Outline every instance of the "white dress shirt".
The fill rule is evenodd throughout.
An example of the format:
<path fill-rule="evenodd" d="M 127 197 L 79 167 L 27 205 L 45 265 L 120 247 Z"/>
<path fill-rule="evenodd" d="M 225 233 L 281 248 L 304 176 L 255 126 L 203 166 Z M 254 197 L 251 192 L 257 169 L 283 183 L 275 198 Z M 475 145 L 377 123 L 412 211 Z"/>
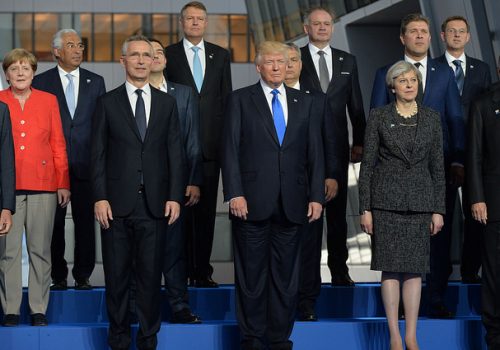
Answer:
<path fill-rule="evenodd" d="M 463 54 L 458 58 L 456 58 L 450 54 L 446 51 L 445 53 L 445 57 L 449 65 L 452 69 L 456 76 L 456 67 L 453 61 L 459 59 L 461 62 L 462 69 L 464 73 L 464 78 L 466 75 L 466 58 L 465 53 L 461 53 Z"/>
<path fill-rule="evenodd" d="M 318 79 L 320 75 L 319 72 L 319 62 L 320 56 L 317 52 L 321 51 L 325 52 L 324 56 L 326 61 L 326 63 L 328 70 L 329 75 L 329 79 L 331 82 L 333 75 L 333 62 L 332 55 L 333 55 L 331 47 L 329 45 L 322 49 L 317 48 L 317 47 L 310 43 L 308 45 L 309 49 L 315 68 L 318 77 Z"/>
<path fill-rule="evenodd" d="M 183 44 L 187 59 L 192 74 L 194 77 L 193 68 L 193 64 L 194 52 L 191 48 L 195 46 L 199 47 L 198 55 L 201 63 L 203 76 L 204 79 L 205 74 L 206 62 L 205 47 L 203 38 L 197 45 L 194 45 L 186 39 L 184 37 L 183 42 Z"/>
<path fill-rule="evenodd" d="M 138 89 L 143 90 L 142 97 L 144 101 L 146 116 L 146 125 L 148 125 L 149 121 L 151 106 L 151 89 L 149 84 L 145 84 L 143 87 L 139 88 L 134 86 L 130 82 L 126 81 L 125 85 L 127 93 L 128 98 L 133 112 L 135 117 L 135 111 L 138 95 L 134 92 Z"/>
<path fill-rule="evenodd" d="M 260 82 L 264 92 L 264 94 L 268 103 L 271 113 L 272 115 L 272 100 L 274 95 L 272 94 L 272 90 L 276 89 L 279 91 L 278 98 L 282 106 L 283 112 L 284 113 L 285 125 L 287 125 L 288 117 L 288 111 L 287 104 L 286 91 L 283 83 L 277 88 L 271 87 L 268 85 L 261 79 Z"/>
<path fill-rule="evenodd" d="M 76 108 L 78 103 L 79 81 L 80 79 L 79 68 L 76 69 L 70 72 L 65 72 L 67 71 L 63 70 L 59 65 L 57 66 L 62 85 L 63 89 L 63 92 L 66 93 L 66 89 L 69 84 L 68 78 L 65 76 L 69 73 L 72 77 L 74 88 L 75 97 L 74 95 L 75 106 L 75 110 Z"/>
<path fill-rule="evenodd" d="M 162 81 L 159 87 L 159 90 L 164 92 L 167 93 L 168 93 L 167 81 L 166 80 L 163 75 L 162 77 Z"/>
<path fill-rule="evenodd" d="M 422 86 L 424 93 L 425 91 L 426 85 L 426 81 L 428 62 L 428 58 L 426 55 L 422 60 L 418 61 L 417 61 L 405 55 L 405 61 L 414 64 L 418 62 L 422 65 L 418 68 L 422 76 Z"/>

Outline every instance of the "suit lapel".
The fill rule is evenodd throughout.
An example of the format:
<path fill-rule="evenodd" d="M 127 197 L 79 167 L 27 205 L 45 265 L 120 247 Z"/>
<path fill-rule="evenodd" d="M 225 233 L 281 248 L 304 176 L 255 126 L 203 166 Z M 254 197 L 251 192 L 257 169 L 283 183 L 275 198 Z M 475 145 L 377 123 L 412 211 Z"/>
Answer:
<path fill-rule="evenodd" d="M 268 106 L 269 106 L 263 90 L 259 81 L 252 90 L 252 100 L 265 127 L 275 142 L 279 145 L 277 134 L 275 128 L 272 114 Z"/>
<path fill-rule="evenodd" d="M 194 87 L 195 91 L 198 92 L 196 88 L 196 83 L 195 83 L 193 75 L 190 68 L 184 47 L 183 41 L 181 40 L 177 45 L 176 49 L 178 58 L 179 58 L 179 69 L 183 69 L 185 71 L 183 75 L 189 77 L 190 83 L 192 87 Z"/>
<path fill-rule="evenodd" d="M 433 62 L 429 59 L 428 58 L 427 71 L 426 82 L 424 94 L 423 98 L 423 102 L 424 106 L 429 104 L 429 99 L 432 98 L 432 86 L 435 86 L 435 81 L 434 83 L 436 68 L 434 62 Z"/>
<path fill-rule="evenodd" d="M 332 67 L 333 69 L 332 78 L 328 87 L 328 91 L 329 90 L 334 87 L 334 82 L 340 77 L 342 70 L 342 64 L 344 57 L 333 49 L 334 48 L 331 48 L 332 56 Z"/>
<path fill-rule="evenodd" d="M 154 88 L 155 87 L 150 86 L 151 96 L 151 106 L 149 120 L 147 124 L 146 132 L 144 142 L 148 140 L 149 135 L 154 131 L 157 124 L 160 118 L 160 96 L 159 91 Z M 135 123 L 135 118 L 134 121 Z"/>
<path fill-rule="evenodd" d="M 400 141 L 399 136 L 396 132 L 396 130 L 402 127 L 399 124 L 396 117 L 395 102 L 394 102 L 386 107 L 390 109 L 385 113 L 389 115 L 389 117 L 385 123 L 386 128 L 403 156 L 407 162 L 411 162 L 409 156 L 406 152 L 405 148 L 401 145 Z"/>
<path fill-rule="evenodd" d="M 287 96 L 288 117 L 286 125 L 286 130 L 282 144 L 282 148 L 286 146 L 289 141 L 288 140 L 294 135 L 295 131 L 300 123 L 299 122 L 299 115 L 300 115 L 299 111 L 302 106 L 300 102 L 300 98 L 299 94 L 295 90 L 291 88 L 285 87 Z"/>
<path fill-rule="evenodd" d="M 80 71 L 79 86 L 77 104 L 75 112 L 73 119 L 77 119 L 79 112 L 83 107 L 84 101 L 88 101 L 89 99 L 89 90 L 91 82 L 91 80 L 89 76 L 80 68 Z"/>
<path fill-rule="evenodd" d="M 307 70 L 310 78 L 313 85 L 313 88 L 319 91 L 322 91 L 321 86 L 318 75 L 315 68 L 310 52 L 309 47 L 307 46 L 306 45 L 302 51 L 302 53 L 303 69 Z"/>
<path fill-rule="evenodd" d="M 54 81 L 54 87 L 55 91 L 54 91 L 59 100 L 64 101 L 63 105 L 65 110 L 60 112 L 64 112 L 71 120 L 71 117 L 68 106 L 67 106 L 65 94 L 59 73 L 58 67 L 56 65 L 56 67 L 52 69 L 52 76 L 51 80 Z"/>
<path fill-rule="evenodd" d="M 127 91 L 123 83 L 122 87 L 117 96 L 117 101 L 116 106 L 121 109 L 120 115 L 123 115 L 126 122 L 136 135 L 138 139 L 142 142 L 142 141 L 135 119 L 133 112 L 130 105 L 129 99 L 127 95 Z"/>
<path fill-rule="evenodd" d="M 212 80 L 214 74 L 215 68 L 215 52 L 213 51 L 211 46 L 206 42 L 205 43 L 205 72 L 203 80 L 202 87 L 200 92 L 207 88 L 208 86 L 212 86 L 208 83 Z"/>

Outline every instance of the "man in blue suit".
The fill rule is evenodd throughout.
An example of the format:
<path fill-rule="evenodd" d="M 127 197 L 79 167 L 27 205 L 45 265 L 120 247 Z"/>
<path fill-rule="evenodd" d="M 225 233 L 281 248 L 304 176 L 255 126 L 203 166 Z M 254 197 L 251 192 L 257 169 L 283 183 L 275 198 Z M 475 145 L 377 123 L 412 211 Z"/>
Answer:
<path fill-rule="evenodd" d="M 164 48 L 160 41 L 154 39 L 150 39 L 154 52 L 154 57 L 150 77 L 150 84 L 175 98 L 177 106 L 183 143 L 188 167 L 185 194 L 185 201 L 178 220 L 168 227 L 165 242 L 165 251 L 163 267 L 163 273 L 165 280 L 166 294 L 173 313 L 171 323 L 200 323 L 199 317 L 192 314 L 188 303 L 187 282 L 186 243 L 185 212 L 198 202 L 200 198 L 200 187 L 203 182 L 202 157 L 199 127 L 199 112 L 198 99 L 191 87 L 165 80 L 164 71 L 167 61 Z"/>
<path fill-rule="evenodd" d="M 441 27 L 441 38 L 446 46 L 446 50 L 444 54 L 435 59 L 438 61 L 449 66 L 453 69 L 457 86 L 461 94 L 461 100 L 465 122 L 467 124 L 471 102 L 485 92 L 491 84 L 491 78 L 489 66 L 484 62 L 469 56 L 465 54 L 465 46 L 470 41 L 469 25 L 467 19 L 461 16 L 451 16 L 444 21 Z M 480 279 L 478 273 L 481 266 L 481 242 L 483 229 L 482 225 L 472 218 L 470 209 L 471 205 L 468 199 L 468 190 L 464 188 L 462 192 L 462 199 L 464 219 L 464 237 L 461 264 L 461 274 L 463 283 L 479 283 Z M 466 185 L 467 181 L 463 183 Z"/>
<path fill-rule="evenodd" d="M 87 290 L 92 288 L 89 280 L 95 265 L 95 224 L 89 179 L 91 120 L 95 109 L 97 98 L 106 92 L 104 79 L 100 76 L 80 67 L 85 47 L 78 33 L 72 29 L 62 29 L 54 35 L 52 43 L 53 54 L 57 61 L 57 66 L 35 77 L 33 81 L 33 87 L 53 94 L 57 97 L 67 149 L 70 173 L 70 183 L 72 196 L 71 205 L 75 234 L 74 265 L 72 271 L 75 282 L 75 289 Z M 58 207 L 56 212 L 51 247 L 52 271 L 52 290 L 63 290 L 67 288 L 67 277 L 68 273 L 67 264 L 64 258 L 65 248 L 65 224 L 66 208 Z"/>
<path fill-rule="evenodd" d="M 459 91 L 455 82 L 453 71 L 447 66 L 428 57 L 428 52 L 431 38 L 429 28 L 429 19 L 421 14 L 410 14 L 402 19 L 401 26 L 400 39 L 404 47 L 404 59 L 413 64 L 419 69 L 422 75 L 422 83 L 418 97 L 423 105 L 432 108 L 440 113 L 443 133 L 443 143 L 447 186 L 446 197 L 447 213 L 443 230 L 431 238 L 431 250 L 430 273 L 427 279 L 427 283 L 430 296 L 430 305 L 429 316 L 439 318 L 451 318 L 455 315 L 444 306 L 443 299 L 451 269 L 449 254 L 450 250 L 452 215 L 458 187 L 462 185 L 464 176 L 463 164 L 464 150 L 464 124 Z M 377 70 L 372 92 L 370 108 L 385 105 L 394 100 L 394 96 L 385 83 L 385 76 L 392 63 Z"/>

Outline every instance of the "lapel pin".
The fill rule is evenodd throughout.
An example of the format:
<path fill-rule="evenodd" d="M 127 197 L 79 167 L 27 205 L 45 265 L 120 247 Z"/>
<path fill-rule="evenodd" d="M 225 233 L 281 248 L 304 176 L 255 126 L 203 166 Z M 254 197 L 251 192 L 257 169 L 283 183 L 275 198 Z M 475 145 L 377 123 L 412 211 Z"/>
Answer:
<path fill-rule="evenodd" d="M 470 68 L 473 69 L 475 67 L 472 65 L 470 65 Z"/>
<path fill-rule="evenodd" d="M 499 116 L 500 114 L 500 109 L 496 109 L 495 111 L 495 115 Z"/>
<path fill-rule="evenodd" d="M 209 56 L 209 59 L 213 59 L 214 55 L 213 54 L 209 54 L 208 58 Z"/>
<path fill-rule="evenodd" d="M 390 126 L 391 128 L 395 126 L 395 124 L 390 124 Z"/>
<path fill-rule="evenodd" d="M 310 91 L 309 90 L 305 90 L 305 93 L 310 94 Z"/>
<path fill-rule="evenodd" d="M 294 102 L 298 102 L 298 100 L 294 98 L 293 100 Z"/>
<path fill-rule="evenodd" d="M 433 67 L 431 67 L 431 71 L 435 71 L 435 68 Z"/>
<path fill-rule="evenodd" d="M 91 79 L 86 79 L 87 84 L 89 84 L 91 81 Z"/>
<path fill-rule="evenodd" d="M 339 57 L 339 61 L 343 61 L 345 59 L 342 57 L 343 56 Z"/>

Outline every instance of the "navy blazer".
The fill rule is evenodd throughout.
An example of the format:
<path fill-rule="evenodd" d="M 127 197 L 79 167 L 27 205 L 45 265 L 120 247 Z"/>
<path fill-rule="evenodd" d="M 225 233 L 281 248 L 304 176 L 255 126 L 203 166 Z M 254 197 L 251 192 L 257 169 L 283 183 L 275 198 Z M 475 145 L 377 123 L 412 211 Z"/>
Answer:
<path fill-rule="evenodd" d="M 366 122 L 358 76 L 356 57 L 344 51 L 332 48 L 332 53 L 333 75 L 326 93 L 330 107 L 332 118 L 336 120 L 332 123 L 336 126 L 336 137 L 342 147 L 341 152 L 342 156 L 348 161 L 349 157 L 349 151 L 348 128 L 346 110 L 347 108 L 353 129 L 353 145 L 362 146 Z M 318 75 L 315 68 L 308 45 L 301 48 L 301 54 L 303 66 L 300 77 L 300 83 L 304 88 L 322 91 Z"/>
<path fill-rule="evenodd" d="M 368 120 L 365 137 L 365 146 L 360 170 L 359 183 L 359 205 L 360 211 L 376 209 L 399 211 L 428 212 L 445 214 L 445 178 L 442 147 L 442 135 L 439 115 L 431 109 L 420 105 L 413 148 L 411 153 L 401 145 L 400 134 L 395 131 L 406 126 L 401 126 L 397 120 L 395 104 L 391 103 L 385 106 L 373 109 Z"/>
<path fill-rule="evenodd" d="M 15 190 L 16 190 L 15 183 L 15 161 L 13 140 L 9 109 L 5 103 L 0 102 L 0 209 L 9 209 L 13 215 L 16 209 Z"/>
<path fill-rule="evenodd" d="M 289 221 L 300 225 L 307 222 L 308 202 L 324 203 L 324 160 L 320 129 L 321 125 L 313 118 L 314 108 L 314 98 L 298 90 L 286 87 L 288 118 L 286 130 L 282 145 L 280 146 L 273 121 L 273 117 L 260 82 L 254 85 L 234 91 L 229 97 L 226 111 L 221 150 L 221 163 L 224 197 L 226 201 L 243 195 L 246 199 L 248 208 L 247 218 L 250 222 L 270 219 L 277 202 L 281 200 L 284 212 Z"/>
<path fill-rule="evenodd" d="M 80 179 L 89 179 L 90 175 L 90 142 L 92 130 L 91 127 L 92 117 L 95 111 L 97 99 L 106 92 L 104 80 L 101 76 L 80 67 L 79 90 L 76 111 L 72 119 L 67 104 L 62 84 L 57 66 L 49 70 L 34 77 L 33 83 L 33 87 L 53 94 L 57 97 L 62 123 L 63 130 L 66 142 L 66 148 L 68 156 L 68 161 L 71 174 Z"/>
<path fill-rule="evenodd" d="M 489 66 L 484 62 L 466 55 L 466 59 L 465 63 L 466 67 L 464 84 L 461 96 L 461 101 L 463 109 L 463 115 L 466 125 L 469 117 L 470 107 L 473 100 L 486 92 L 492 82 Z M 436 61 L 448 65 L 448 62 L 444 54 L 436 58 Z"/>
<path fill-rule="evenodd" d="M 422 104 L 433 109 L 439 113 L 441 118 L 441 124 L 443 135 L 443 147 L 446 162 L 456 162 L 462 164 L 464 163 L 464 157 L 465 131 L 459 92 L 457 87 L 452 69 L 449 66 L 428 58 L 426 84 Z M 395 100 L 394 95 L 386 85 L 385 79 L 387 72 L 392 64 L 377 69 L 373 85 L 370 108 L 383 106 Z"/>
<path fill-rule="evenodd" d="M 493 90 L 478 99 L 472 104 L 469 130 L 466 171 L 467 188 L 469 192 L 470 203 L 485 202 L 487 206 L 488 222 L 500 221 L 500 111 L 500 84 L 496 84 Z"/>
<path fill-rule="evenodd" d="M 181 131 L 187 163 L 187 185 L 201 186 L 203 182 L 202 156 L 201 149 L 199 127 L 199 103 L 194 91 L 191 87 L 167 81 L 167 93 L 175 98 L 177 105 Z"/>
<path fill-rule="evenodd" d="M 228 95 L 232 89 L 230 62 L 230 56 L 227 50 L 217 45 L 204 41 L 205 47 L 205 60 L 206 64 L 204 77 L 202 87 L 199 93 L 197 89 L 187 59 L 182 40 L 169 46 L 165 50 L 167 60 L 166 69 L 165 69 L 167 80 L 189 86 L 194 90 L 199 98 L 200 122 L 200 128 L 202 151 L 204 160 L 212 161 L 217 160 L 223 121 L 223 114 L 226 101 Z"/>

